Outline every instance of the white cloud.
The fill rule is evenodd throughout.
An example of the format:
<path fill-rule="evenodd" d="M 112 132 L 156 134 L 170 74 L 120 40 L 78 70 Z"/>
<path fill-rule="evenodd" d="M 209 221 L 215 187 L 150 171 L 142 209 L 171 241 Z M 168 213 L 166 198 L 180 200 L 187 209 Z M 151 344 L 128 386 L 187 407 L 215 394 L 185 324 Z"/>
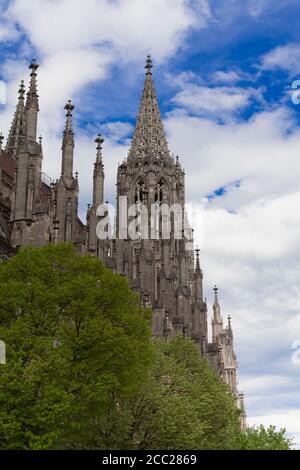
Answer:
<path fill-rule="evenodd" d="M 173 53 L 180 44 L 187 29 L 197 24 L 198 27 L 204 24 L 209 15 L 208 3 L 204 1 L 199 3 L 198 17 L 195 16 L 185 0 L 121 0 L 116 1 L 102 0 L 85 0 L 83 9 L 82 0 L 63 0 L 59 1 L 45 0 L 15 0 L 10 9 L 11 19 L 18 22 L 26 31 L 35 47 L 43 54 L 49 55 L 66 50 L 77 49 L 99 45 L 108 44 L 119 52 L 122 52 L 124 60 L 130 60 L 134 57 L 145 56 L 148 47 L 152 51 L 158 61 Z"/>
<path fill-rule="evenodd" d="M 270 3 L 270 0 L 248 0 L 247 5 L 249 14 L 253 17 L 256 18 L 260 16 L 263 12 L 266 6 L 266 5 Z"/>
<path fill-rule="evenodd" d="M 237 111 L 248 106 L 255 100 L 263 101 L 261 89 L 245 88 L 234 86 L 203 86 L 189 82 L 185 75 L 178 83 L 181 89 L 173 98 L 173 102 L 178 106 L 183 108 L 189 112 L 200 115 L 211 115 L 220 118 L 227 118 L 231 116 Z M 234 79 L 232 74 L 230 78 L 228 74 L 223 73 L 222 78 L 226 81 Z M 216 78 L 221 79 L 220 71 Z"/>
<path fill-rule="evenodd" d="M 213 83 L 224 84 L 230 85 L 238 82 L 245 81 L 253 81 L 253 76 L 239 70 L 218 70 L 212 74 L 212 79 Z"/>
<path fill-rule="evenodd" d="M 213 73 L 213 81 L 217 82 L 218 83 L 234 83 L 240 81 L 242 78 L 240 74 L 233 70 L 228 71 L 224 71 L 220 70 Z"/>
<path fill-rule="evenodd" d="M 18 34 L 16 30 L 12 25 L 0 22 L 0 42 L 11 41 L 16 40 L 18 36 Z"/>
<path fill-rule="evenodd" d="M 261 70 L 271 70 L 282 69 L 288 71 L 292 75 L 296 75 L 300 73 L 300 43 L 292 43 L 284 46 L 280 46 L 275 48 L 263 56 L 261 64 Z"/>
<path fill-rule="evenodd" d="M 128 137 L 132 132 L 134 127 L 130 124 L 126 122 L 121 122 L 117 121 L 115 122 L 109 122 L 105 124 L 104 128 L 111 140 L 116 141 L 121 141 Z"/>

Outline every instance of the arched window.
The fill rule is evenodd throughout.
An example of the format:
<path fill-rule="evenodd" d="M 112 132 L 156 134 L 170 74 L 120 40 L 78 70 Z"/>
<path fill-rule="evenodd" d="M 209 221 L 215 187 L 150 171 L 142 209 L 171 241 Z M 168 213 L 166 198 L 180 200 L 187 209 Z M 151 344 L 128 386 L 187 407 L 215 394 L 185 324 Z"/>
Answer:
<path fill-rule="evenodd" d="M 162 204 L 163 200 L 163 198 L 165 191 L 165 183 L 163 179 L 160 179 L 157 183 L 155 189 L 155 202 L 161 204 Z"/>
<path fill-rule="evenodd" d="M 145 182 L 141 179 L 139 179 L 136 184 L 134 190 L 134 199 L 135 203 L 139 203 L 140 202 L 145 203 L 147 199 L 147 192 Z"/>

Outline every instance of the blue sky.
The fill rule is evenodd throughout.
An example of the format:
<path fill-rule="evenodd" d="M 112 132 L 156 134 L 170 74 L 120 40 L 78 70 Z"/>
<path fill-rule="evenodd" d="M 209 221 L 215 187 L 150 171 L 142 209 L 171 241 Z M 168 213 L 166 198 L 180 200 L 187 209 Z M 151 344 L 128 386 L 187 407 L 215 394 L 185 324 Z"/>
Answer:
<path fill-rule="evenodd" d="M 0 105 L 0 128 L 6 136 L 16 102 L 18 82 L 23 78 L 28 82 L 28 62 L 34 57 L 39 60 L 40 131 L 44 138 L 44 171 L 54 178 L 59 177 L 61 136 L 64 123 L 64 104 L 70 97 L 75 104 L 74 119 L 76 138 L 75 167 L 79 169 L 81 214 L 84 218 L 85 208 L 91 197 L 91 179 L 95 150 L 94 137 L 99 131 L 105 135 L 104 152 L 107 200 L 113 201 L 117 163 L 126 157 L 143 84 L 145 56 L 150 51 L 155 66 L 153 72 L 171 152 L 179 154 L 186 171 L 186 188 L 188 201 L 198 202 L 207 196 L 204 238 L 201 261 L 205 276 L 205 291 L 211 306 L 213 284 L 219 284 L 224 318 L 231 313 L 240 367 L 240 387 L 245 393 L 249 424 L 270 423 L 286 427 L 300 445 L 300 413 L 299 382 L 300 366 L 292 363 L 292 342 L 300 338 L 300 299 L 299 290 L 300 268 L 300 186 L 300 108 L 291 101 L 291 88 L 293 81 L 300 78 L 299 1 L 243 0 L 25 0 L 0 0 L 0 77 L 6 84 L 7 103 Z"/>

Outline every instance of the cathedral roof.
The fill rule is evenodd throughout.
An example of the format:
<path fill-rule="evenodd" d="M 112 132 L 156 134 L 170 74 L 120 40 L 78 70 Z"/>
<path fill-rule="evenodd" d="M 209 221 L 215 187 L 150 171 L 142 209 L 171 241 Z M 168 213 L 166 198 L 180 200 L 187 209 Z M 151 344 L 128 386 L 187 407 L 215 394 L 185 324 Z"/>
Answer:
<path fill-rule="evenodd" d="M 16 165 L 16 161 L 10 154 L 6 152 L 2 152 L 0 156 L 0 169 L 1 169 L 12 178 L 14 178 L 14 170 Z"/>
<path fill-rule="evenodd" d="M 150 56 L 148 56 L 145 68 L 146 68 L 146 75 L 143 92 L 141 100 L 131 147 L 129 154 L 128 161 L 139 159 L 144 157 L 148 157 L 156 159 L 169 159 L 170 156 L 164 129 L 159 109 L 158 101 L 152 77 L 152 62 Z"/>

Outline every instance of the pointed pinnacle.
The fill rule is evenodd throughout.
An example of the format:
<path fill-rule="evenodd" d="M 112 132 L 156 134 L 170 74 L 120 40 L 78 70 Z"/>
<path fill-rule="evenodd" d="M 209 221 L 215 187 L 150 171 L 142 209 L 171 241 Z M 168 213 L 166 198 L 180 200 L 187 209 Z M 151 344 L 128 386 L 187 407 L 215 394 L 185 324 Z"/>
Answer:
<path fill-rule="evenodd" d="M 0 150 L 2 150 L 2 146 L 4 139 L 4 137 L 1 131 L 0 133 Z"/>
<path fill-rule="evenodd" d="M 218 287 L 215 285 L 213 289 L 215 294 L 215 301 L 218 301 Z"/>
<path fill-rule="evenodd" d="M 146 71 L 146 75 L 150 74 L 150 75 L 152 74 L 151 70 L 153 66 L 151 57 L 148 53 L 145 67 Z"/>
<path fill-rule="evenodd" d="M 23 99 L 24 97 L 25 91 L 24 80 L 21 80 L 19 89 L 18 94 L 19 92 L 19 99 Z"/>
<path fill-rule="evenodd" d="M 64 134 L 68 133 L 72 133 L 72 112 L 75 106 L 72 104 L 71 100 L 68 100 L 68 101 L 64 108 L 67 111 L 66 116 L 66 122 Z"/>
<path fill-rule="evenodd" d="M 97 143 L 97 150 L 102 150 L 102 145 L 104 141 L 104 138 L 100 135 L 102 134 L 98 134 L 95 140 L 95 143 Z"/>
<path fill-rule="evenodd" d="M 71 100 L 68 100 L 68 101 L 65 106 L 64 109 L 67 110 L 67 116 L 72 116 L 72 112 L 75 106 L 72 104 Z"/>
<path fill-rule="evenodd" d="M 37 68 L 38 70 L 39 64 L 37 64 L 36 59 L 32 59 L 32 60 L 29 66 L 29 69 L 32 69 L 32 73 L 34 73 L 35 75 Z"/>

